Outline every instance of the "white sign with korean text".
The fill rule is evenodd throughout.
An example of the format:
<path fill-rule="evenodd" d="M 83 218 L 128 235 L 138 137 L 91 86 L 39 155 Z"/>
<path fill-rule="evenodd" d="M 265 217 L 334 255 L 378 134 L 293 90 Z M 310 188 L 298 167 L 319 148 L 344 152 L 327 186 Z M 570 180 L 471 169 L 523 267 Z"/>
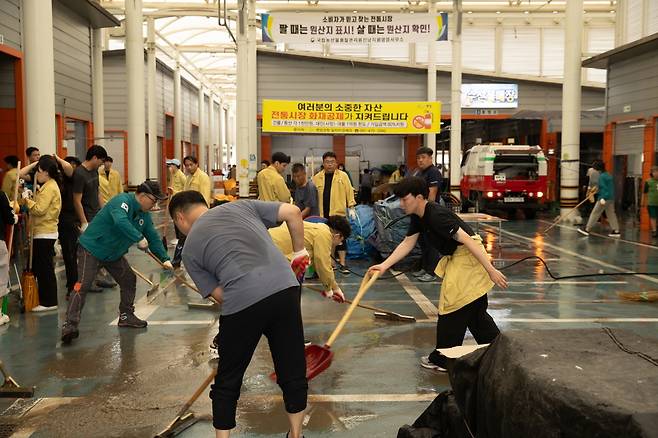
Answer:
<path fill-rule="evenodd" d="M 350 44 L 427 42 L 433 40 L 447 40 L 447 13 L 433 15 L 427 14 L 373 13 L 277 13 L 275 14 L 261 14 L 262 36 L 264 42 L 308 44 Z"/>
<path fill-rule="evenodd" d="M 489 84 L 462 84 L 461 93 L 461 108 L 518 108 L 518 84 Z"/>

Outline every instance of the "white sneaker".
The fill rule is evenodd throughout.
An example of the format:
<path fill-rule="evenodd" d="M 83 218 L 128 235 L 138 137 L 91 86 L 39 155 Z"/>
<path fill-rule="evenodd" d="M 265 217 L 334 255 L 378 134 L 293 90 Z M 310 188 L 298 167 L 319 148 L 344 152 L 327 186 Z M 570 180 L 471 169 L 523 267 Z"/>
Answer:
<path fill-rule="evenodd" d="M 39 305 L 30 310 L 33 312 L 45 312 L 55 310 L 59 309 L 58 308 L 58 306 L 52 306 L 48 307 L 40 305 Z"/>
<path fill-rule="evenodd" d="M 621 237 L 620 232 L 615 230 L 612 231 L 612 232 L 608 234 L 609 237 L 613 237 L 617 238 Z"/>
<path fill-rule="evenodd" d="M 447 372 L 447 369 L 433 363 L 429 361 L 429 356 L 422 356 L 420 360 L 420 366 L 426 369 L 432 370 L 444 373 Z"/>
<path fill-rule="evenodd" d="M 10 321 L 10 319 L 8 315 L 4 314 L 0 314 L 0 326 L 5 325 L 3 324 L 8 324 Z"/>

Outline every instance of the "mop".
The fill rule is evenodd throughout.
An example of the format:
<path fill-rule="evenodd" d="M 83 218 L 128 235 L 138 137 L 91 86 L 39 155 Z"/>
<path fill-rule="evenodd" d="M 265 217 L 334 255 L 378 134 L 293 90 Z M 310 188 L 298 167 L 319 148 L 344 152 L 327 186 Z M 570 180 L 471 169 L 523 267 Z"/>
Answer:
<path fill-rule="evenodd" d="M 217 371 L 215 368 L 198 388 L 192 396 L 182 407 L 178 412 L 176 417 L 174 419 L 165 429 L 155 436 L 155 438 L 170 438 L 179 434 L 196 423 L 198 420 L 192 412 L 187 412 L 191 406 L 203 392 L 206 388 L 215 378 Z"/>
<path fill-rule="evenodd" d="M 188 308 L 190 309 L 219 310 L 220 303 L 211 296 L 207 299 L 211 302 L 207 303 L 188 303 Z M 194 285 L 190 283 L 183 277 L 178 274 L 174 273 L 174 277 L 184 285 L 189 288 L 200 294 L 199 289 Z M 164 268 L 163 264 L 152 252 L 147 250 L 147 254 L 157 262 L 160 266 Z"/>
<path fill-rule="evenodd" d="M 4 382 L 0 388 L 0 398 L 29 398 L 33 397 L 34 393 L 34 387 L 21 387 L 9 374 L 6 370 L 2 361 L 0 359 L 0 372 L 3 376 Z"/>
<path fill-rule="evenodd" d="M 159 283 L 156 283 L 147 277 L 146 275 L 131 267 L 132 271 L 139 277 L 152 287 L 147 291 L 147 296 L 149 296 L 158 291 L 159 287 Z"/>
<path fill-rule="evenodd" d="M 365 309 L 374 311 L 375 318 L 386 319 L 386 320 L 402 322 L 416 322 L 415 317 L 407 315 L 403 315 L 395 312 L 390 311 L 380 308 L 359 303 L 357 306 Z M 321 289 L 313 287 L 314 286 L 304 285 L 306 287 L 311 290 L 321 293 L 323 292 Z M 344 303 L 348 304 L 352 304 L 352 301 L 345 299 Z"/>

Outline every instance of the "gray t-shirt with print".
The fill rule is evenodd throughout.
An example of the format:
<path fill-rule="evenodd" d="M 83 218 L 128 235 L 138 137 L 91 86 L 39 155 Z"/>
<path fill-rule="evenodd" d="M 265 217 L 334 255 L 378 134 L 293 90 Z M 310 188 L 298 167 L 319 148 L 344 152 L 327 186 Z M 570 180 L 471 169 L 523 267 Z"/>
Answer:
<path fill-rule="evenodd" d="M 281 203 L 246 200 L 239 200 L 213 208 L 197 219 L 187 236 L 182 257 L 187 271 L 200 290 L 202 295 L 207 298 L 217 286 L 223 287 L 222 315 L 232 315 L 274 294 L 291 287 L 299 285 L 288 261 L 273 243 L 267 229 L 278 225 L 277 218 Z"/>

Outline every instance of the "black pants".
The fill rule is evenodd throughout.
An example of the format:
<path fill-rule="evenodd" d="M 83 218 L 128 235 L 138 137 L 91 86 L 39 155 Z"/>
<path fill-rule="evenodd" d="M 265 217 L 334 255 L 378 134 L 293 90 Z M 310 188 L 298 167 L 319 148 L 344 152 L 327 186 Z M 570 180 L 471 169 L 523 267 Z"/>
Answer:
<path fill-rule="evenodd" d="M 277 383 L 282 388 L 285 407 L 288 413 L 298 413 L 306 408 L 308 386 L 306 376 L 306 364 L 304 350 L 304 338 L 300 306 L 300 287 L 292 287 L 277 293 L 237 313 L 220 317 L 220 329 L 218 337 L 218 351 L 220 358 L 217 375 L 210 391 L 213 410 L 213 424 L 216 429 L 229 430 L 236 426 L 235 419 L 236 408 L 245 372 L 262 335 L 267 337 L 277 377 Z"/>
<path fill-rule="evenodd" d="M 172 265 L 175 267 L 179 267 L 181 263 L 182 259 L 182 253 L 184 246 L 186 237 L 175 225 L 175 234 L 178 241 L 174 250 L 174 255 L 172 259 Z"/>
<path fill-rule="evenodd" d="M 361 186 L 359 196 L 359 200 L 361 204 L 368 204 L 372 203 L 372 189 L 371 187 Z"/>
<path fill-rule="evenodd" d="M 101 261 L 95 257 L 83 247 L 79 246 L 77 255 L 79 272 L 78 273 L 79 281 L 76 285 L 69 299 L 64 330 L 68 327 L 78 327 L 81 317 L 81 313 L 84 306 L 87 294 L 100 269 L 105 268 L 120 287 L 120 300 L 119 309 L 120 313 L 134 313 L 134 302 L 136 291 L 136 276 L 132 270 L 125 257 L 112 261 Z"/>
<path fill-rule="evenodd" d="M 443 348 L 449 348 L 462 345 L 467 328 L 469 329 L 478 344 L 483 344 L 492 342 L 500 332 L 493 319 L 487 312 L 488 300 L 486 294 L 476 300 L 456 311 L 443 315 L 439 315 L 436 328 L 436 349 Z M 430 361 L 445 368 L 446 364 L 446 358 L 435 350 L 429 356 Z"/>
<path fill-rule="evenodd" d="M 79 229 L 77 225 L 73 223 L 60 222 L 58 227 L 59 239 L 62 250 L 62 254 L 66 272 L 66 283 L 67 291 L 71 291 L 78 279 L 77 266 L 77 252 L 79 233 Z"/>
<path fill-rule="evenodd" d="M 441 257 L 439 252 L 429 241 L 429 239 L 425 232 L 421 232 L 419 238 L 419 243 L 421 250 L 421 268 L 433 276 L 437 265 Z"/>
<path fill-rule="evenodd" d="M 57 239 L 47 239 L 37 238 L 33 240 L 33 260 L 32 267 L 38 283 L 38 287 L 39 301 L 40 305 L 47 307 L 57 306 L 58 302 L 57 295 L 57 281 L 54 270 L 54 245 Z"/>

